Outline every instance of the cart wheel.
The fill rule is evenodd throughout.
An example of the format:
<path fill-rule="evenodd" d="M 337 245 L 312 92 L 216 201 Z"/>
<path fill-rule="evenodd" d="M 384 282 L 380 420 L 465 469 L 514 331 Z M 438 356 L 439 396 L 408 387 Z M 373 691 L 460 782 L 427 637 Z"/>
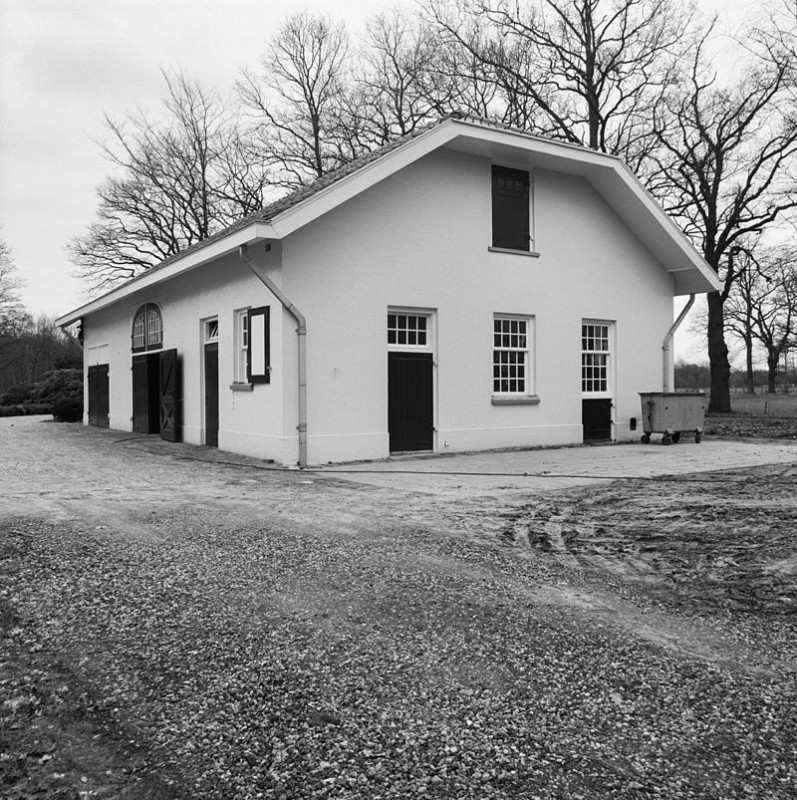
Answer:
<path fill-rule="evenodd" d="M 661 443 L 663 445 L 669 445 L 672 443 L 672 439 L 670 435 L 668 434 L 664 434 L 662 438 Z"/>
<path fill-rule="evenodd" d="M 695 443 L 699 444 L 701 442 L 702 438 L 702 433 L 698 430 L 695 434 Z"/>
<path fill-rule="evenodd" d="M 641 438 L 641 443 L 645 444 L 649 444 L 651 440 L 650 435 L 648 434 L 644 434 Z"/>
<path fill-rule="evenodd" d="M 674 432 L 671 437 L 673 443 L 678 443 L 680 440 L 681 435 L 680 432 Z"/>

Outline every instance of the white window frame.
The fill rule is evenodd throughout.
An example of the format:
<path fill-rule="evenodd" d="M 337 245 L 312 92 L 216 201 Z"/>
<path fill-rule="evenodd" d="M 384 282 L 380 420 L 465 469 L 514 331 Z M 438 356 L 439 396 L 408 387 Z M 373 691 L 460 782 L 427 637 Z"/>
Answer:
<path fill-rule="evenodd" d="M 206 344 L 218 342 L 219 338 L 219 322 L 218 317 L 215 317 L 203 320 L 203 342 Z"/>
<path fill-rule="evenodd" d="M 251 307 L 250 306 L 240 309 L 236 309 L 234 313 L 234 363 L 235 367 L 234 382 L 237 384 L 248 384 L 247 374 L 248 362 L 248 312 Z"/>
<path fill-rule="evenodd" d="M 142 353 L 152 350 L 157 350 L 163 348 L 163 314 L 157 303 L 149 302 L 139 307 L 134 316 L 131 337 L 131 349 L 134 354 Z"/>
<path fill-rule="evenodd" d="M 386 324 L 386 340 L 388 350 L 393 351 L 422 352 L 434 352 L 434 333 L 433 329 L 434 313 L 431 309 L 424 309 L 404 307 L 392 307 L 387 308 Z M 406 327 L 401 328 L 397 325 L 391 329 L 390 322 L 391 316 L 402 317 L 422 318 L 425 320 L 424 343 L 418 343 L 418 336 L 413 344 L 407 343 L 407 339 L 411 338 L 410 333 L 419 331 L 417 327 L 411 327 L 408 319 Z M 397 334 L 403 330 L 407 335 L 403 343 L 397 340 L 401 337 Z M 391 330 L 397 330 L 396 341 L 391 342 Z"/>
<path fill-rule="evenodd" d="M 582 398 L 613 398 L 614 340 L 614 322 L 607 320 L 583 319 L 581 333 L 581 380 Z M 600 388 L 588 387 L 588 381 L 600 381 L 605 385 Z M 595 372 L 588 378 L 586 374 L 586 369 L 599 370 L 597 378 Z M 590 335 L 589 328 L 599 328 L 606 329 L 598 335 L 594 329 Z M 600 341 L 600 347 L 593 346 Z"/>
<path fill-rule="evenodd" d="M 493 404 L 499 404 L 503 401 L 535 401 L 535 365 L 534 352 L 535 332 L 534 328 L 535 318 L 530 315 L 495 313 L 492 318 L 491 381 Z M 523 383 L 521 388 L 514 390 L 496 388 L 496 381 L 502 378 L 496 375 L 496 370 L 503 365 L 498 355 L 500 353 L 522 353 Z M 511 343 L 511 336 L 525 337 L 523 345 Z M 512 323 L 525 327 L 525 332 L 511 330 Z M 497 323 L 501 323 L 501 331 L 497 330 Z M 519 380 L 515 376 L 506 380 Z M 505 322 L 510 327 L 505 331 Z M 504 339 L 510 337 L 509 343 Z M 502 337 L 498 342 L 496 337 Z"/>

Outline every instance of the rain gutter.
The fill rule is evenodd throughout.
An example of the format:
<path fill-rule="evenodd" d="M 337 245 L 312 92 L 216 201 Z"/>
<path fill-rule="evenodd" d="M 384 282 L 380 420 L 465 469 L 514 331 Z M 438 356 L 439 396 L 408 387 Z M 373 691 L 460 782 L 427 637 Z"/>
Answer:
<path fill-rule="evenodd" d="M 247 245 L 239 246 L 238 252 L 240 259 L 279 301 L 285 309 L 296 321 L 297 325 L 298 363 L 298 423 L 297 427 L 299 444 L 299 465 L 302 469 L 307 466 L 307 395 L 306 378 L 307 368 L 306 345 L 306 319 L 268 275 L 261 273 L 249 257 Z"/>

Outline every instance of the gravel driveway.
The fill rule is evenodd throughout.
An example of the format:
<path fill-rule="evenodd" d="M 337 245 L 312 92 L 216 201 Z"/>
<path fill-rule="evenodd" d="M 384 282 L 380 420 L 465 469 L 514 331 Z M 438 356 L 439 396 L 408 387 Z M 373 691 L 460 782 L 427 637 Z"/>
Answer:
<path fill-rule="evenodd" d="M 434 492 L 415 475 L 403 486 L 372 473 L 297 472 L 212 450 L 73 425 L 4 420 L 0 432 L 0 620 L 4 632 L 0 669 L 0 798 L 77 798 L 786 798 L 797 786 L 796 576 L 797 448 L 773 444 L 740 470 L 608 481 L 605 475 L 566 483 L 539 475 L 535 486 L 505 471 L 485 479 L 450 474 Z"/>

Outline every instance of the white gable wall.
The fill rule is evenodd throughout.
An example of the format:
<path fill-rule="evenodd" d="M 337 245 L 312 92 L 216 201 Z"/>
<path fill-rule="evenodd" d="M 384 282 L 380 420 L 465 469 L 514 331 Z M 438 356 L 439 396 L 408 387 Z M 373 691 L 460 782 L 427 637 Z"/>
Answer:
<path fill-rule="evenodd" d="M 672 320 L 672 279 L 584 180 L 539 171 L 535 175 L 536 236 L 540 258 L 488 252 L 491 234 L 490 161 L 446 150 L 435 152 L 288 237 L 283 244 L 283 288 L 308 319 L 308 356 L 309 458 L 313 462 L 388 455 L 386 311 L 390 305 L 436 310 L 435 450 L 444 451 L 581 442 L 581 319 L 590 318 L 616 322 L 615 372 L 617 391 L 615 402 L 616 438 L 628 438 L 630 417 L 639 417 L 639 392 L 659 389 L 661 370 L 661 342 Z M 494 313 L 524 314 L 535 317 L 536 389 L 539 405 L 492 406 L 492 319 Z"/>

